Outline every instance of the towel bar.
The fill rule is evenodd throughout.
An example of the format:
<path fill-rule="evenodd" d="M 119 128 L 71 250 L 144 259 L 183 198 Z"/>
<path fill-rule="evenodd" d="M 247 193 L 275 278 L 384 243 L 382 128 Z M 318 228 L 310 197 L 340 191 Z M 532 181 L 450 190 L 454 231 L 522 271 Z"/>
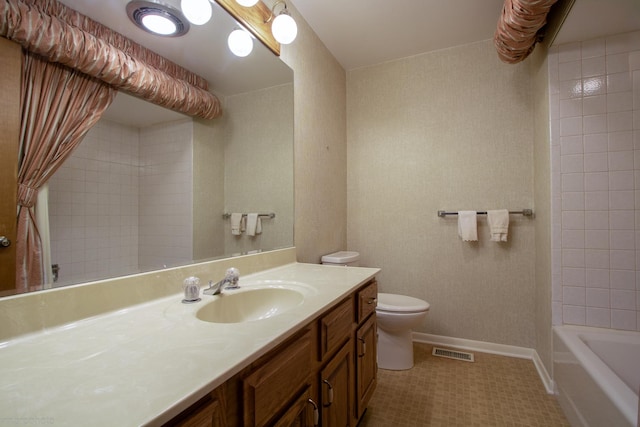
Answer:
<path fill-rule="evenodd" d="M 267 218 L 271 219 L 275 218 L 276 214 L 272 212 L 270 213 L 259 213 L 258 216 L 262 218 Z M 231 217 L 231 213 L 224 213 L 223 216 L 224 219 L 227 219 Z M 243 212 L 242 216 L 246 218 L 247 214 Z"/>
<path fill-rule="evenodd" d="M 521 215 L 530 217 L 533 216 L 533 210 L 531 209 L 524 209 L 520 211 L 509 211 L 509 214 L 521 214 Z M 457 212 L 450 212 L 443 210 L 438 210 L 437 213 L 438 217 L 444 217 L 450 215 L 456 215 L 459 213 Z M 488 213 L 485 211 L 477 211 L 477 214 L 481 215 L 485 215 Z"/>

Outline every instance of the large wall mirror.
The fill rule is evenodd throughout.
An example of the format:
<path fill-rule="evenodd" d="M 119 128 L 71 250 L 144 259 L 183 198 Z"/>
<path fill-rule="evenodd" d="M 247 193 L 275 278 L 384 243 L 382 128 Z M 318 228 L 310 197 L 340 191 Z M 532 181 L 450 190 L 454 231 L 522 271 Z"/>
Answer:
<path fill-rule="evenodd" d="M 126 16 L 126 0 L 99 2 L 83 0 L 62 0 L 63 3 L 207 79 L 223 105 L 223 116 L 212 120 L 191 118 L 148 103 L 121 92 L 99 122 L 87 135 L 79 147 L 48 183 L 49 253 L 48 263 L 55 266 L 45 288 L 103 279 L 246 253 L 293 246 L 293 72 L 276 56 L 255 39 L 253 52 L 246 58 L 235 57 L 227 48 L 227 36 L 239 24 L 214 2 L 214 18 L 205 26 L 192 26 L 185 36 L 174 38 L 153 36 L 135 27 Z M 274 213 L 261 219 L 262 233 L 232 235 L 230 220 L 224 213 Z"/>

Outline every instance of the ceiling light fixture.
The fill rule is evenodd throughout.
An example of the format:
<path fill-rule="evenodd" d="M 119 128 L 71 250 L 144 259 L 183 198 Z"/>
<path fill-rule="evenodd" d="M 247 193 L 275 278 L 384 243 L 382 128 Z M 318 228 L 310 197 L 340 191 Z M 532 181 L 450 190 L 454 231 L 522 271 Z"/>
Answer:
<path fill-rule="evenodd" d="M 228 46 L 233 54 L 239 57 L 244 57 L 248 56 L 251 52 L 253 48 L 253 40 L 251 35 L 245 29 L 235 28 L 230 34 L 228 38 Z"/>
<path fill-rule="evenodd" d="M 297 25 L 294 19 L 291 17 L 286 4 L 283 0 L 278 0 L 272 7 L 272 16 L 264 23 L 272 22 L 271 26 L 272 34 L 277 41 L 282 44 L 289 44 L 294 41 L 297 35 Z M 277 15 L 275 13 L 275 8 L 279 5 L 283 5 L 283 7 Z"/>
<path fill-rule="evenodd" d="M 181 36 L 187 33 L 189 29 L 189 24 L 180 11 L 168 5 L 158 1 L 146 0 L 135 0 L 128 3 L 126 7 L 127 14 L 134 24 L 145 31 L 157 35 L 173 37 Z"/>
<path fill-rule="evenodd" d="M 260 0 L 236 0 L 236 2 L 242 6 L 247 7 L 251 7 L 255 5 Z"/>
<path fill-rule="evenodd" d="M 190 22 L 195 25 L 202 25 L 207 23 L 211 19 L 212 13 L 212 8 L 209 0 L 181 0 L 180 6 L 182 11 L 185 16 Z"/>

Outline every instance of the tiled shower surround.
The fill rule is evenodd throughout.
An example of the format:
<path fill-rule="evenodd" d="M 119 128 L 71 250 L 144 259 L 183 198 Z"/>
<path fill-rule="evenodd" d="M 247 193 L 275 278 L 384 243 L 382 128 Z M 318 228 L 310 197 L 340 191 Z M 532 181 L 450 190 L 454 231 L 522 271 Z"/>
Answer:
<path fill-rule="evenodd" d="M 626 330 L 640 330 L 640 31 L 604 38 L 557 46 L 551 49 L 549 55 L 551 141 L 552 145 L 553 275 L 553 324 L 574 324 Z"/>
<path fill-rule="evenodd" d="M 52 262 L 60 266 L 59 279 L 55 286 L 136 272 L 141 269 L 179 262 L 183 258 L 191 259 L 191 232 L 185 233 L 183 227 L 168 226 L 167 219 L 180 218 L 180 223 L 190 229 L 192 220 L 191 203 L 192 186 L 190 174 L 192 159 L 191 141 L 192 131 L 191 121 L 140 129 L 102 120 L 93 127 L 73 154 L 49 181 L 49 208 Z M 172 243 L 173 250 L 166 249 Z"/>

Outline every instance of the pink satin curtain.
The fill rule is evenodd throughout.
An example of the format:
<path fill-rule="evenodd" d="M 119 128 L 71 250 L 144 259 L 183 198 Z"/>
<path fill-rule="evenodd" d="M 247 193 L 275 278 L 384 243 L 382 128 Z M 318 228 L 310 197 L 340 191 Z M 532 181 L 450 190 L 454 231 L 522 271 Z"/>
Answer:
<path fill-rule="evenodd" d="M 34 54 L 25 52 L 23 56 L 22 109 L 18 181 L 18 204 L 17 265 L 16 286 L 17 292 L 40 289 L 43 284 L 42 246 L 35 220 L 35 202 L 39 188 L 49 179 L 80 143 L 87 132 L 96 123 L 115 97 L 117 91 L 106 84 L 77 71 L 59 64 L 50 62 Z"/>
<path fill-rule="evenodd" d="M 523 61 L 533 50 L 538 40 L 538 32 L 545 24 L 550 9 L 557 0 L 505 0 L 502 12 L 494 36 L 494 42 L 500 59 L 504 62 L 514 64 Z"/>

